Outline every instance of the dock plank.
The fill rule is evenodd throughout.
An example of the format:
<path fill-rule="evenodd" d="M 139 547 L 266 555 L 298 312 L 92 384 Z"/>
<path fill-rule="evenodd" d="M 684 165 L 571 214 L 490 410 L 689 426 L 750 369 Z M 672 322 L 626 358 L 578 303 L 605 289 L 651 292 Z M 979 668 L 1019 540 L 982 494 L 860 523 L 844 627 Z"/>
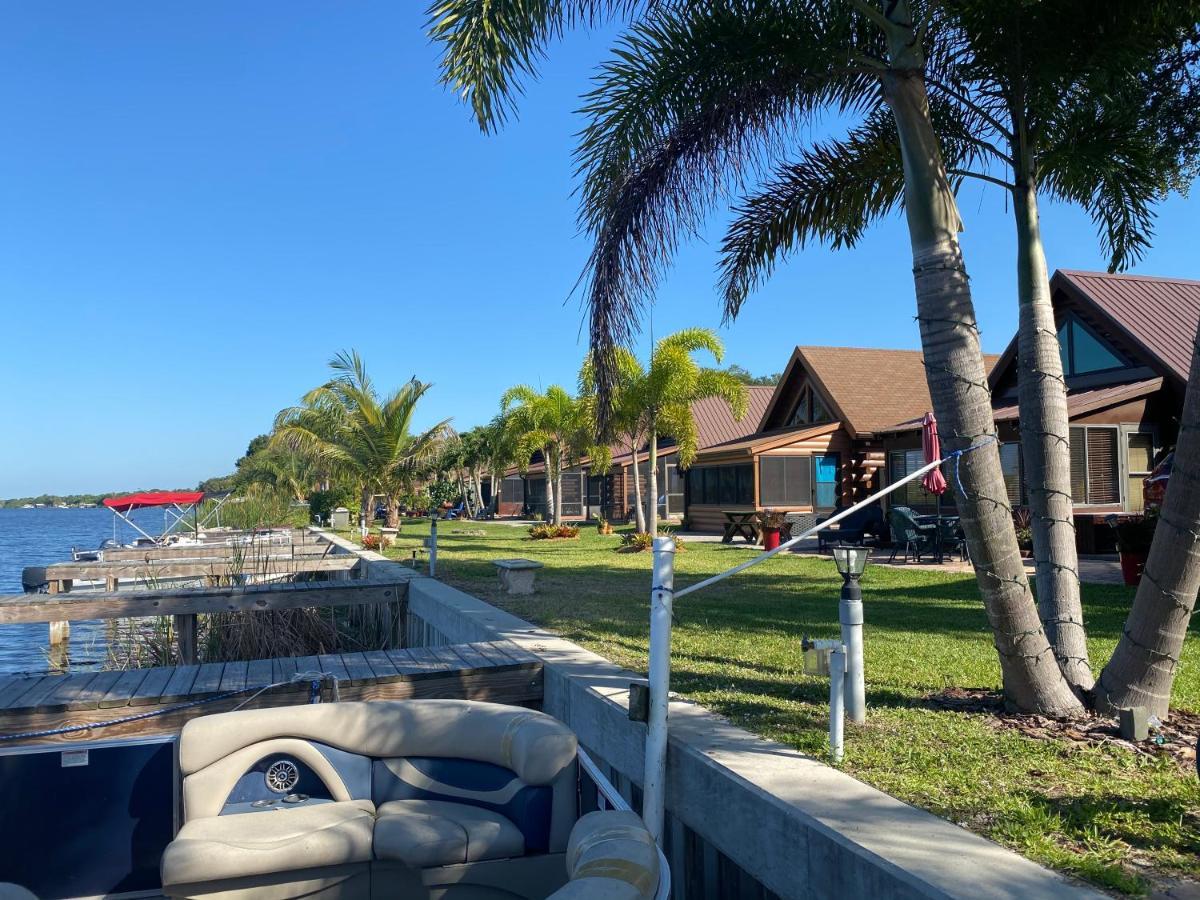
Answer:
<path fill-rule="evenodd" d="M 137 706 L 148 705 L 158 703 L 161 696 L 174 673 L 175 669 L 169 666 L 150 669 L 145 679 L 130 697 L 130 705 Z"/>
<path fill-rule="evenodd" d="M 374 672 L 363 653 L 359 652 L 341 654 L 341 659 L 352 684 L 360 684 L 371 680 L 375 677 Z"/>
<path fill-rule="evenodd" d="M 297 672 L 296 657 L 280 657 L 271 660 L 273 680 L 277 682 L 288 681 L 292 680 Z"/>
<path fill-rule="evenodd" d="M 128 705 L 133 695 L 151 670 L 147 669 L 130 669 L 124 671 L 99 703 L 99 708 L 114 708 Z"/>
<path fill-rule="evenodd" d="M 160 700 L 165 703 L 171 703 L 178 702 L 187 698 L 191 692 L 193 684 L 201 668 L 201 665 L 194 664 L 175 667 L 171 677 L 164 689 Z"/>
<path fill-rule="evenodd" d="M 385 651 L 381 650 L 367 651 L 364 656 L 374 672 L 375 678 L 382 681 L 393 680 L 400 677 L 400 673 Z"/>
<path fill-rule="evenodd" d="M 219 690 L 225 663 L 208 663 L 202 665 L 193 682 L 190 695 L 198 695 L 215 693 Z"/>
<path fill-rule="evenodd" d="M 11 706 L 34 687 L 36 683 L 46 676 L 20 676 L 10 679 L 0 691 L 0 711 Z"/>
<path fill-rule="evenodd" d="M 452 649 L 464 663 L 467 670 L 475 671 L 495 668 L 495 664 L 472 645 L 468 644 L 454 645 Z"/>
<path fill-rule="evenodd" d="M 271 659 L 257 659 L 249 662 L 246 677 L 246 687 L 259 688 L 267 686 L 279 680 L 274 677 Z"/>
<path fill-rule="evenodd" d="M 340 655 L 336 654 L 322 654 L 318 658 L 321 671 L 333 677 L 340 683 L 342 683 L 350 681 L 350 677 L 342 660 Z"/>
<path fill-rule="evenodd" d="M 244 661 L 231 661 L 226 663 L 219 686 L 219 692 L 238 691 L 243 690 L 247 684 L 247 677 L 248 663 Z"/>
<path fill-rule="evenodd" d="M 445 671 L 445 666 L 426 648 L 411 648 L 404 650 L 388 650 L 387 654 L 402 675 L 419 676 Z"/>
<path fill-rule="evenodd" d="M 99 703 L 117 682 L 124 673 L 116 670 L 100 671 L 96 676 L 78 691 L 69 707 L 73 709 L 94 709 L 99 707 Z"/>
<path fill-rule="evenodd" d="M 20 696 L 19 700 L 14 703 L 13 707 L 30 708 L 36 707 L 62 685 L 67 676 L 63 675 L 48 675 L 42 677 L 30 690 Z"/>
<path fill-rule="evenodd" d="M 310 676 L 323 671 L 320 658 L 316 656 L 304 656 L 295 658 L 297 673 L 303 673 Z"/>

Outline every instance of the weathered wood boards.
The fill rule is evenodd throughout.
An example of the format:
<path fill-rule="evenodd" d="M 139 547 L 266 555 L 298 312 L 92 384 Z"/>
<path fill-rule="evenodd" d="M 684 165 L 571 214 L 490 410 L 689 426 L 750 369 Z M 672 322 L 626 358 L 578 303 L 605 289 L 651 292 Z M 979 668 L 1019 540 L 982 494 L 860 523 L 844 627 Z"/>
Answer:
<path fill-rule="evenodd" d="M 308 703 L 312 681 L 323 673 L 337 676 L 340 700 L 431 698 L 473 699 L 512 704 L 540 705 L 542 698 L 542 661 L 506 640 L 479 644 L 322 655 L 318 657 L 259 660 L 52 676 L 0 677 L 0 736 L 105 722 L 241 690 L 236 696 L 114 726 L 21 740 L 21 744 L 64 742 L 177 732 L 190 717 L 237 708 L 255 708 Z M 322 679 L 321 688 L 323 699 L 332 699 L 332 680 Z M 255 696 L 255 691 L 280 682 L 287 682 Z"/>
<path fill-rule="evenodd" d="M 157 579 L 201 577 L 228 577 L 232 575 L 244 575 L 251 577 L 317 572 L 345 572 L 354 569 L 360 562 L 355 556 L 346 555 L 321 558 L 301 557 L 297 558 L 256 560 L 252 559 L 240 560 L 223 559 L 126 561 L 80 562 L 57 563 L 46 567 L 46 579 L 49 583 L 120 578 L 151 582 Z"/>
<path fill-rule="evenodd" d="M 12 595 L 0 596 L 0 624 L 32 623 L 68 620 L 72 621 L 156 616 L 357 605 L 367 603 L 395 602 L 404 598 L 408 586 L 402 578 L 394 577 L 385 581 L 370 579 L 330 582 L 301 582 L 225 587 L 136 591 Z"/>

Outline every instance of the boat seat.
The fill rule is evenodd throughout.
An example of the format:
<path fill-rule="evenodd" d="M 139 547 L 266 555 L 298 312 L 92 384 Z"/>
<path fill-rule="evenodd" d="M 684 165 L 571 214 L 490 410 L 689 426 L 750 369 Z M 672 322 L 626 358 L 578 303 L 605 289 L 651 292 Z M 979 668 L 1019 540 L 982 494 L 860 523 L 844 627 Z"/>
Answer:
<path fill-rule="evenodd" d="M 402 862 L 414 868 L 423 868 L 519 856 L 525 853 L 525 838 L 515 824 L 499 813 L 477 806 L 454 802 L 412 799 L 385 802 L 378 809 L 374 840 L 375 859 Z"/>
<path fill-rule="evenodd" d="M 630 811 L 607 810 L 588 813 L 579 819 L 571 832 L 566 857 L 569 883 L 552 894 L 549 900 L 652 900 L 655 896 L 659 880 L 659 856 L 653 839 L 638 816 Z"/>
<path fill-rule="evenodd" d="M 174 887 L 302 870 L 370 863 L 372 855 L 372 840 L 375 821 L 374 808 L 369 800 L 321 803 L 290 809 L 276 809 L 194 819 L 186 823 L 164 853 L 161 867 L 164 888 L 172 895 Z"/>

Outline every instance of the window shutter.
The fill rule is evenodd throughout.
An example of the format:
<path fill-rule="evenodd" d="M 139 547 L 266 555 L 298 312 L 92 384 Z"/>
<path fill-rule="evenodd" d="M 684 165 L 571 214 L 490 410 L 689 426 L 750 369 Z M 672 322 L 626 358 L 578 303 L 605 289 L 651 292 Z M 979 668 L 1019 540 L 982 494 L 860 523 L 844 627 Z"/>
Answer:
<path fill-rule="evenodd" d="M 1114 504 L 1120 502 L 1117 450 L 1117 430 L 1108 428 L 1090 428 L 1087 432 L 1087 495 L 1089 504 Z"/>
<path fill-rule="evenodd" d="M 1021 468 L 1021 451 L 1019 443 L 1012 442 L 1001 444 L 1000 451 L 1001 465 L 1009 503 L 1014 506 L 1020 506 L 1023 502 L 1021 494 L 1022 475 Z"/>
<path fill-rule="evenodd" d="M 1075 503 L 1080 504 L 1091 502 L 1088 498 L 1087 489 L 1087 452 L 1086 429 L 1081 427 L 1071 427 L 1069 431 L 1070 451 L 1071 489 Z"/>

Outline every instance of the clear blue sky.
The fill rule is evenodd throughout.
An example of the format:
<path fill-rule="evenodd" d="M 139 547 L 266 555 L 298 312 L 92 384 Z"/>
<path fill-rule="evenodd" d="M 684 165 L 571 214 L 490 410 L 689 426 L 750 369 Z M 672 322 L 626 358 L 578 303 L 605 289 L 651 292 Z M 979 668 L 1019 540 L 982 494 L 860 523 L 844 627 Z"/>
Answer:
<path fill-rule="evenodd" d="M 462 106 L 438 85 L 434 53 L 423 34 L 423 2 L 315 2 L 311 0 L 10 3 L 0 33 L 0 374 L 0 496 L 184 485 L 227 471 L 252 436 L 269 428 L 274 413 L 325 377 L 325 363 L 337 349 L 356 347 L 383 387 L 415 375 L 436 383 L 421 414 L 425 423 L 450 415 L 461 429 L 489 419 L 504 388 L 517 382 L 572 384 L 583 349 L 578 302 L 567 299 L 588 251 L 575 226 L 571 156 L 578 96 L 613 34 L 575 35 L 554 49 L 541 82 L 529 88 L 519 119 L 493 138 L 481 135 Z M 796 343 L 916 348 L 910 261 L 903 226 L 891 221 L 853 251 L 808 250 L 782 270 L 724 335 L 730 360 L 759 373 L 779 371 Z M 1012 227 L 1001 194 L 970 187 L 960 199 L 968 230 L 964 240 L 987 350 L 1002 350 L 1015 328 Z M 713 283 L 718 216 L 707 238 L 681 253 L 654 310 L 654 331 L 721 324 Z M 1194 208 L 1174 198 L 1161 209 L 1158 240 L 1139 272 L 1200 278 Z M 1101 268 L 1103 263 L 1088 219 L 1073 209 L 1048 209 L 1044 221 L 1051 267 Z"/>

